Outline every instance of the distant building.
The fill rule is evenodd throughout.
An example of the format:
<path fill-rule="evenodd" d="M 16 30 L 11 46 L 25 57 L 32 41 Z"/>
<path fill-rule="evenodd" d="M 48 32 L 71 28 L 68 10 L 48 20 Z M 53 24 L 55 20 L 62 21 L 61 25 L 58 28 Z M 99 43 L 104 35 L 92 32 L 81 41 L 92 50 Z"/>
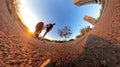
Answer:
<path fill-rule="evenodd" d="M 81 6 L 87 4 L 92 4 L 97 3 L 101 3 L 102 0 L 73 0 L 74 4 L 78 6 Z"/>
<path fill-rule="evenodd" d="M 94 26 L 95 26 L 96 19 L 92 17 L 88 16 L 86 16 L 85 15 L 84 20 L 90 23 Z"/>

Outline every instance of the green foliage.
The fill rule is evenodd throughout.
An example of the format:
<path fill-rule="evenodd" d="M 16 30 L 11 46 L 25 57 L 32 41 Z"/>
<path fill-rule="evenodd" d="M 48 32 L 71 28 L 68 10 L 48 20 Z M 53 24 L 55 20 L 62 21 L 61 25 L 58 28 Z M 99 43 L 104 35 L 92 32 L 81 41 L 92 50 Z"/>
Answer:
<path fill-rule="evenodd" d="M 9 10 L 13 10 L 13 9 L 17 12 L 19 12 L 19 8 L 20 2 L 19 0 L 7 0 L 7 4 L 9 8 Z"/>
<path fill-rule="evenodd" d="M 83 28 L 80 30 L 80 33 L 83 35 L 91 30 L 90 26 L 88 26 Z"/>
<path fill-rule="evenodd" d="M 86 26 L 88 27 L 85 27 L 81 29 L 80 28 L 80 32 L 81 34 L 76 36 L 76 38 L 80 38 L 81 37 L 87 33 L 91 30 L 90 26 Z"/>
<path fill-rule="evenodd" d="M 74 39 L 70 39 L 69 41 L 74 41 Z"/>
<path fill-rule="evenodd" d="M 13 0 L 13 4 L 16 11 L 17 12 L 19 12 L 20 6 L 19 8 L 20 2 L 19 0 Z"/>

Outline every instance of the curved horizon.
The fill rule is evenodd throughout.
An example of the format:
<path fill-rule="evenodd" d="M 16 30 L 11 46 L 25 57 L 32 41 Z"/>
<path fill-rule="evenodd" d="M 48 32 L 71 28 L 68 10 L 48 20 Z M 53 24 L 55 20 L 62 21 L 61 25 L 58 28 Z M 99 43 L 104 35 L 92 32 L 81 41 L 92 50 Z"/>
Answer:
<path fill-rule="evenodd" d="M 75 39 L 76 36 L 80 34 L 80 31 L 81 27 L 79 26 L 86 27 L 84 26 L 89 26 L 94 27 L 91 24 L 83 20 L 83 17 L 86 15 L 88 15 L 97 19 L 99 17 L 100 13 L 101 5 L 97 4 L 89 4 L 84 6 L 78 7 L 74 5 L 72 1 L 66 0 L 68 1 L 60 0 L 57 1 L 53 0 L 51 2 L 47 2 L 47 0 L 41 1 L 36 1 L 38 0 L 33 1 L 31 0 L 27 1 L 21 0 L 21 7 L 22 5 L 21 10 L 23 12 L 21 12 L 25 21 L 25 25 L 29 28 L 31 32 L 34 32 L 35 28 L 35 26 L 38 22 L 43 21 L 41 22 L 45 22 L 45 24 L 52 23 L 56 23 L 56 24 L 53 28 L 46 36 L 46 38 L 53 40 L 63 40 L 57 33 L 58 29 L 60 29 L 64 27 L 65 26 L 70 26 L 73 33 L 68 39 Z M 44 34 L 44 30 L 40 35 L 42 36 Z M 24 18 L 28 17 L 27 18 L 27 19 Z M 24 12 L 25 11 L 27 12 Z"/>

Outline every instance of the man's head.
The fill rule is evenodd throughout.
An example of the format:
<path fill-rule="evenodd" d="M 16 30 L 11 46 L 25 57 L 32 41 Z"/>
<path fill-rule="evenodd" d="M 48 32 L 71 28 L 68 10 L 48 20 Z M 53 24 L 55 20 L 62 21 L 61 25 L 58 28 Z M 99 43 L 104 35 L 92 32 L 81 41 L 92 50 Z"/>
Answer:
<path fill-rule="evenodd" d="M 51 24 L 54 25 L 55 25 L 55 23 Z"/>

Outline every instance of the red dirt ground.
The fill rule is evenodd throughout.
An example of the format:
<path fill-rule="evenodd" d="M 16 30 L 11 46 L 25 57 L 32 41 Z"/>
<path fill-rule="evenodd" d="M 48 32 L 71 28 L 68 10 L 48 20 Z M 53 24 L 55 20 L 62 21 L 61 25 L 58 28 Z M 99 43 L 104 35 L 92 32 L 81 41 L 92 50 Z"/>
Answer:
<path fill-rule="evenodd" d="M 40 41 L 31 37 L 31 35 L 20 26 L 22 25 L 18 23 L 20 22 L 15 22 L 11 16 L 9 11 L 7 7 L 7 1 L 5 0 L 0 0 L 0 67 L 40 67 L 46 63 L 50 63 L 45 66 L 48 67 L 120 67 L 120 0 L 107 0 L 104 10 L 101 16 L 94 29 L 91 31 L 86 35 L 81 38 L 77 39 L 77 40 L 65 43 L 53 43 L 47 42 L 43 43 Z"/>

